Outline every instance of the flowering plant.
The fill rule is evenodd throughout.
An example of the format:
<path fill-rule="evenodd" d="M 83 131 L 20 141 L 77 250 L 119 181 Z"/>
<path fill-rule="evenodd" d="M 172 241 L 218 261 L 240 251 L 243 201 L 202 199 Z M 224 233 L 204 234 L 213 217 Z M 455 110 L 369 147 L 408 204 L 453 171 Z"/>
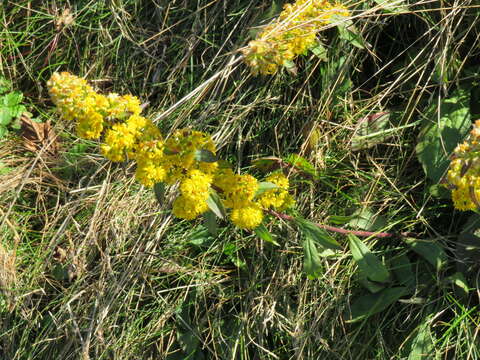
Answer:
<path fill-rule="evenodd" d="M 294 199 L 289 193 L 289 179 L 281 172 L 276 172 L 269 175 L 264 182 L 260 182 L 250 174 L 235 174 L 231 168 L 220 163 L 217 158 L 215 145 L 210 135 L 187 128 L 175 131 L 172 135 L 165 139 L 156 125 L 150 120 L 140 115 L 142 110 L 139 99 L 130 95 L 119 95 L 114 93 L 103 95 L 95 91 L 85 80 L 66 72 L 53 74 L 47 85 L 52 99 L 63 118 L 76 121 L 77 134 L 86 139 L 102 139 L 101 150 L 104 156 L 114 162 L 132 160 L 136 162 L 136 179 L 146 187 L 152 187 L 156 184 L 179 184 L 179 194 L 174 201 L 172 212 L 176 217 L 188 220 L 192 220 L 212 209 L 217 216 L 224 217 L 228 208 L 230 220 L 241 229 L 255 229 L 262 223 L 265 211 L 272 210 L 285 210 L 294 206 Z"/>

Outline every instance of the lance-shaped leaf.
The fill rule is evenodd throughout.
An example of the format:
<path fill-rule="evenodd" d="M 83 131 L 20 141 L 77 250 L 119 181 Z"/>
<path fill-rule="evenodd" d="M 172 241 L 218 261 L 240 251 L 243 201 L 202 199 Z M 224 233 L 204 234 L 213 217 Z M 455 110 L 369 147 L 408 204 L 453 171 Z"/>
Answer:
<path fill-rule="evenodd" d="M 264 224 L 260 224 L 257 228 L 254 229 L 255 234 L 260 238 L 265 241 L 273 244 L 277 246 L 279 246 L 279 245 L 275 240 L 273 236 L 268 230 L 265 226 Z"/>
<path fill-rule="evenodd" d="M 342 248 L 335 239 L 331 236 L 323 229 L 320 228 L 313 223 L 307 220 L 300 218 L 296 218 L 295 220 L 299 228 L 306 237 L 311 239 L 315 242 L 320 245 L 324 248 L 338 250 Z"/>
<path fill-rule="evenodd" d="M 304 271 L 309 279 L 314 279 L 319 277 L 322 273 L 322 269 L 320 257 L 314 241 L 307 236 L 303 243 L 304 255 Z"/>
<path fill-rule="evenodd" d="M 378 282 L 387 282 L 389 279 L 389 273 L 385 266 L 368 248 L 359 238 L 352 234 L 348 234 L 349 243 L 352 254 L 354 259 L 363 273 L 367 276 L 370 280 Z"/>
<path fill-rule="evenodd" d="M 198 149 L 200 150 L 196 150 L 194 156 L 195 160 L 202 162 L 212 163 L 218 161 L 218 157 L 212 152 L 208 150 L 204 149 Z"/>
<path fill-rule="evenodd" d="M 215 236 L 218 235 L 218 225 L 216 221 L 216 215 L 212 212 L 214 211 L 207 211 L 207 212 L 203 214 L 204 220 L 204 225 L 207 229 L 210 234 Z"/>
<path fill-rule="evenodd" d="M 162 205 L 164 200 L 165 192 L 165 185 L 163 182 L 159 182 L 154 184 L 153 188 L 155 196 L 159 204 Z"/>
<path fill-rule="evenodd" d="M 210 210 L 218 217 L 222 219 L 226 218 L 226 211 L 219 196 L 215 190 L 211 189 L 210 192 L 209 196 L 207 199 L 207 204 Z"/>

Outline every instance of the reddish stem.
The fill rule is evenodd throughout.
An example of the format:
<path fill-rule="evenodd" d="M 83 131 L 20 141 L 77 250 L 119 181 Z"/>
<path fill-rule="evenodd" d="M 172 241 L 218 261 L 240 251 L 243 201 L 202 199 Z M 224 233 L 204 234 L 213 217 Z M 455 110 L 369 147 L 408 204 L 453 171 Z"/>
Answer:
<path fill-rule="evenodd" d="M 385 238 L 408 237 L 417 237 L 417 234 L 408 232 L 396 233 L 379 232 L 361 231 L 345 229 L 332 226 L 315 223 L 316 226 L 325 230 L 339 233 L 344 234 L 350 234 L 355 235 L 361 237 L 369 237 L 371 236 L 379 238 Z M 286 214 L 281 213 L 271 210 L 267 211 L 272 215 L 280 219 L 288 221 L 294 221 L 295 219 L 294 217 Z"/>

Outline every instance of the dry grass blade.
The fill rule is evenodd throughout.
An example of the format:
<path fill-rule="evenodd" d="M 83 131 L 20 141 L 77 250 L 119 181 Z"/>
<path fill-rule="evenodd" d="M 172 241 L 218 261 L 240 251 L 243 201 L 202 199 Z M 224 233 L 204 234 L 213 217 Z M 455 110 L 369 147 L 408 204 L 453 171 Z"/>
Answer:
<path fill-rule="evenodd" d="M 10 251 L 5 248 L 1 243 L 0 246 L 0 292 L 4 297 L 6 301 L 7 308 L 9 312 L 13 311 L 15 304 L 15 298 L 14 294 L 12 290 L 15 285 L 17 280 L 16 273 L 16 257 L 14 251 Z"/>

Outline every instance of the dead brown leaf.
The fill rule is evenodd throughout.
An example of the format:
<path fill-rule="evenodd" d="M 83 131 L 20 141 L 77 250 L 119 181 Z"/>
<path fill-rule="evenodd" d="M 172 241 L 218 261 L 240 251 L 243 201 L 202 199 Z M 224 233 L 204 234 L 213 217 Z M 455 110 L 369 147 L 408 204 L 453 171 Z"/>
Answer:
<path fill-rule="evenodd" d="M 59 144 L 55 133 L 52 128 L 50 120 L 49 120 L 44 123 L 39 123 L 32 120 L 31 118 L 24 114 L 21 118 L 21 126 L 24 148 L 33 152 L 37 152 L 44 148 L 46 154 L 54 156 L 58 154 Z"/>

